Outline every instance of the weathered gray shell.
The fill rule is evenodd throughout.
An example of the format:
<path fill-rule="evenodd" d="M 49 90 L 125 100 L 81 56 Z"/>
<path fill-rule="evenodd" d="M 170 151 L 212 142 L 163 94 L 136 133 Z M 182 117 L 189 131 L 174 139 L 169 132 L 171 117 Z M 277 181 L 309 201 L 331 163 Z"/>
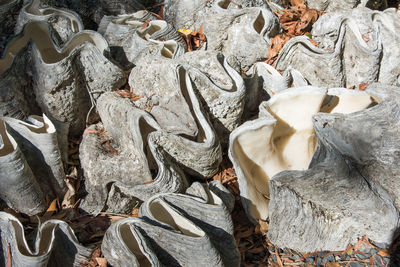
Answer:
<path fill-rule="evenodd" d="M 210 188 L 195 182 L 188 190 L 193 195 L 173 194 L 162 194 L 154 196 L 145 202 L 140 209 L 139 218 L 130 218 L 121 220 L 111 226 L 107 231 L 102 244 L 102 251 L 109 262 L 121 266 L 132 266 L 132 262 L 142 264 L 151 262 L 157 266 L 160 262 L 167 266 L 224 266 L 239 266 L 240 258 L 233 237 L 233 227 L 229 212 L 223 201 L 219 198 L 219 194 L 230 194 L 226 189 L 222 192 L 215 189 L 224 187 L 220 184 Z M 204 200 L 201 196 L 205 196 Z"/>
<path fill-rule="evenodd" d="M 132 14 L 116 16 L 107 16 L 103 17 L 98 30 L 106 39 L 110 45 L 112 56 L 125 67 L 129 67 L 139 53 L 153 43 L 158 43 L 162 44 L 166 41 L 173 40 L 177 42 L 179 52 L 175 53 L 178 56 L 184 53 L 184 43 L 181 37 L 173 26 L 162 20 L 155 20 L 155 18 L 150 12 L 142 10 Z M 145 22 L 149 24 L 146 27 L 142 28 Z"/>
<path fill-rule="evenodd" d="M 338 0 L 306 0 L 306 4 L 308 8 L 323 11 L 331 12 L 335 11 L 346 10 L 358 7 L 367 7 L 373 9 L 380 10 L 385 10 L 388 6 L 388 2 L 385 0 L 364 0 L 358 1 L 352 0 L 348 1 Z"/>
<path fill-rule="evenodd" d="M 279 172 L 293 169 L 298 170 L 307 169 L 317 146 L 317 142 L 310 117 L 318 112 L 337 112 L 348 113 L 366 108 L 372 103 L 369 95 L 364 92 L 344 89 L 334 89 L 327 92 L 321 88 L 306 86 L 307 87 L 291 88 L 279 91 L 272 96 L 270 100 L 261 104 L 259 118 L 245 123 L 232 132 L 230 139 L 229 156 L 233 163 L 238 176 L 240 190 L 244 207 L 251 220 L 255 222 L 260 218 L 264 220 L 268 219 L 268 206 L 270 195 L 268 183 Z"/>
<path fill-rule="evenodd" d="M 0 46 L 1 50 L 4 48 L 9 38 L 13 35 L 15 26 L 20 8 L 22 7 L 23 1 L 21 0 L 11 0 L 7 1 L 1 1 L 0 4 L 0 25 L 2 25 L 0 29 Z"/>
<path fill-rule="evenodd" d="M 52 39 L 56 42 L 58 46 L 62 46 L 71 39 L 74 34 L 84 29 L 83 24 L 78 14 L 71 10 L 64 9 L 60 8 L 53 8 L 49 7 L 45 8 L 41 7 L 41 0 L 29 0 L 24 6 L 19 13 L 18 20 L 15 27 L 15 33 L 18 33 L 22 31 L 25 24 L 31 21 L 42 21 L 47 22 L 51 25 L 53 29 L 52 34 Z"/>
<path fill-rule="evenodd" d="M 209 124 L 194 93 L 189 75 L 181 68 L 176 68 L 176 90 L 181 92 L 185 99 L 189 114 L 194 118 L 198 132 L 193 136 L 181 135 L 177 132 L 170 132 L 165 126 L 158 123 L 156 115 L 154 119 L 150 114 L 136 106 L 136 102 L 132 102 L 128 99 L 124 99 L 115 93 L 107 93 L 99 98 L 97 107 L 104 126 L 116 142 L 118 155 L 108 155 L 98 145 L 98 136 L 91 134 L 84 136 L 80 150 L 80 158 L 86 177 L 85 186 L 89 194 L 82 203 L 81 208 L 93 213 L 100 212 L 104 207 L 106 199 L 108 209 L 121 210 L 131 207 L 135 199 L 145 200 L 156 193 L 163 192 L 182 192 L 187 186 L 185 175 L 181 172 L 181 167 L 190 174 L 202 177 L 210 177 L 217 171 L 221 158 L 221 148 L 213 130 Z M 107 183 L 116 187 L 128 198 L 135 198 L 127 203 L 119 201 L 111 202 L 110 192 L 107 191 Z M 158 170 L 153 182 L 148 184 L 142 184 L 152 179 L 151 170 Z"/>
<path fill-rule="evenodd" d="M 393 9 L 388 9 L 384 12 L 375 11 L 365 8 L 358 8 L 353 10 L 327 14 L 323 16 L 314 24 L 312 32 L 313 37 L 320 47 L 316 47 L 309 42 L 307 37 L 297 37 L 290 40 L 280 53 L 276 62 L 276 67 L 283 70 L 289 67 L 300 69 L 304 76 L 312 85 L 334 87 L 345 87 L 378 81 L 385 84 L 398 85 L 400 66 L 396 58 L 400 57 L 398 48 L 400 40 L 396 33 L 400 28 L 400 22 L 399 13 Z"/>
<path fill-rule="evenodd" d="M 399 203 L 396 195 L 400 188 L 396 180 L 396 168 L 392 163 L 397 161 L 396 157 L 397 145 L 389 141 L 396 136 L 394 127 L 397 116 L 387 115 L 396 113 L 398 92 L 396 87 L 372 85 L 367 88 L 366 92 L 341 88 L 324 89 L 309 86 L 286 88 L 293 83 L 304 84 L 305 80 L 291 69 L 282 76 L 263 63 L 257 63 L 252 71 L 255 76 L 259 75 L 265 80 L 264 89 L 272 95 L 270 100 L 261 104 L 259 118 L 245 123 L 231 133 L 229 155 L 235 167 L 238 178 L 242 201 L 249 218 L 255 223 L 260 219 L 269 219 L 270 225 L 268 235 L 270 241 L 278 246 L 305 252 L 325 250 L 341 250 L 365 235 L 377 242 L 390 243 L 394 231 L 398 225 L 398 217 Z"/>
<path fill-rule="evenodd" d="M 11 207 L 28 214 L 35 214 L 42 211 L 46 208 L 45 200 L 45 194 L 52 198 L 57 197 L 62 199 L 66 191 L 66 187 L 64 181 L 65 176 L 55 127 L 47 117 L 31 116 L 28 123 L 15 119 L 5 117 L 1 118 L 1 138 L 2 142 L 0 158 L 1 171 L 0 178 L 1 182 L 0 197 Z"/>
<path fill-rule="evenodd" d="M 312 119 L 319 143 L 319 147 L 308 170 L 281 172 L 270 181 L 270 227 L 268 236 L 272 242 L 279 246 L 288 247 L 301 251 L 340 250 L 364 235 L 377 242 L 391 244 L 394 232 L 398 226 L 398 218 L 400 185 L 398 181 L 399 173 L 397 165 L 399 148 L 398 144 L 399 88 L 374 84 L 368 87 L 366 91 L 379 103 L 374 107 L 351 114 L 316 114 Z"/>
<path fill-rule="evenodd" d="M 227 135 L 240 124 L 240 120 L 244 110 L 246 88 L 243 80 L 239 73 L 231 65 L 239 66 L 233 57 L 227 58 L 217 51 L 199 51 L 189 52 L 172 60 L 164 56 L 166 52 L 155 50 L 144 51 L 135 61 L 136 67 L 132 69 L 129 79 L 129 83 L 135 92 L 143 97 L 134 103 L 141 108 L 146 109 L 152 105 L 150 112 L 164 129 L 172 133 L 182 133 L 193 136 L 198 131 L 188 107 L 176 81 L 176 70 L 180 65 L 188 72 L 197 96 L 210 117 L 212 124 L 222 143 L 227 143 Z"/>
<path fill-rule="evenodd" d="M 165 19 L 177 28 L 183 28 L 197 30 L 203 25 L 203 31 L 207 38 L 207 45 L 203 49 L 221 51 L 226 57 L 233 56 L 238 58 L 242 68 L 250 67 L 255 62 L 267 58 L 270 39 L 276 35 L 280 29 L 280 25 L 278 19 L 269 8 L 260 8 L 256 7 L 239 9 L 228 9 L 227 4 L 230 1 L 201 1 L 185 0 L 183 1 L 168 1 L 165 6 Z"/>
<path fill-rule="evenodd" d="M 61 49 L 56 46 L 50 37 L 49 26 L 46 22 L 37 21 L 26 24 L 24 31 L 15 37 L 7 46 L 4 57 L 0 59 L 0 82 L 1 86 L 0 115 L 22 119 L 31 114 L 38 114 L 38 105 L 44 113 L 50 117 L 60 121 L 70 123 L 70 134 L 77 134 L 84 129 L 87 115 L 96 98 L 103 92 L 115 90 L 123 84 L 125 79 L 123 71 L 106 58 L 102 53 L 107 53 L 108 45 L 102 36 L 95 32 L 89 31 L 82 31 L 77 34 Z M 33 39 L 33 45 L 26 49 L 29 39 Z M 31 94 L 32 87 L 35 97 Z M 27 84 L 29 88 L 24 88 Z"/>
<path fill-rule="evenodd" d="M 13 266 L 30 266 L 34 267 L 57 266 L 73 266 L 78 267 L 87 262 L 91 254 L 92 250 L 84 247 L 79 243 L 72 230 L 65 222 L 58 220 L 49 220 L 41 224 L 37 230 L 37 234 L 34 240 L 34 246 L 29 245 L 25 236 L 23 226 L 18 219 L 10 214 L 4 212 L 0 212 L 0 224 L 1 232 L 0 237 L 1 241 L 0 248 L 0 265 L 5 267 L 8 259 L 7 254 L 10 253 L 12 261 L 10 264 Z"/>

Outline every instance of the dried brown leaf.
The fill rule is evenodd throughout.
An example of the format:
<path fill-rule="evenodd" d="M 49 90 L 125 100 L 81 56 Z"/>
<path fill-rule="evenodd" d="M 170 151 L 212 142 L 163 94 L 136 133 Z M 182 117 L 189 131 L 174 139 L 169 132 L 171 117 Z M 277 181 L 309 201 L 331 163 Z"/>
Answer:
<path fill-rule="evenodd" d="M 54 199 L 51 203 L 49 207 L 46 211 L 47 212 L 56 212 L 58 211 L 57 204 L 57 199 L 58 198 Z"/>
<path fill-rule="evenodd" d="M 370 85 L 367 83 L 361 83 L 359 86 L 359 90 L 362 91 L 363 91 Z"/>
<path fill-rule="evenodd" d="M 271 44 L 269 48 L 268 54 L 268 58 L 272 58 L 278 55 L 280 51 L 286 43 L 291 38 L 286 34 L 278 34 L 278 35 L 274 37 L 271 41 Z"/>
<path fill-rule="evenodd" d="M 378 255 L 382 257 L 387 257 L 391 254 L 389 254 L 389 250 L 385 249 L 382 249 L 378 252 L 377 253 Z"/>
<path fill-rule="evenodd" d="M 5 267 L 12 267 L 12 262 L 11 247 L 9 243 L 8 242 L 7 251 L 7 255 Z"/>
<path fill-rule="evenodd" d="M 95 258 L 97 262 L 97 263 L 99 266 L 100 267 L 107 267 L 107 260 L 104 258 L 97 257 Z"/>

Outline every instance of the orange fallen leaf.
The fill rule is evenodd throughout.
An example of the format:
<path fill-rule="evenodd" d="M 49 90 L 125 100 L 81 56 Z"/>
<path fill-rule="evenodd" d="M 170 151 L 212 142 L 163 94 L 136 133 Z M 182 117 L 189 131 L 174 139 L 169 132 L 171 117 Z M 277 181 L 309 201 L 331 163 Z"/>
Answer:
<path fill-rule="evenodd" d="M 202 23 L 199 30 L 195 31 L 188 29 L 179 29 L 178 31 L 182 36 L 184 39 L 186 43 L 188 52 L 201 49 L 204 44 L 205 44 L 207 40 L 205 35 L 203 32 L 203 25 Z"/>
<path fill-rule="evenodd" d="M 301 8 L 306 8 L 305 1 L 303 0 L 290 0 L 290 4 L 293 6 Z"/>
<path fill-rule="evenodd" d="M 291 38 L 286 34 L 278 34 L 278 35 L 274 37 L 271 41 L 271 44 L 268 53 L 268 58 L 272 58 L 275 56 L 277 56 L 280 51 L 286 43 Z"/>
<path fill-rule="evenodd" d="M 150 20 L 150 18 L 149 18 L 142 24 L 141 29 L 142 29 L 146 28 L 149 24 Z"/>
<path fill-rule="evenodd" d="M 107 260 L 104 258 L 97 257 L 95 258 L 97 262 L 97 263 L 99 266 L 100 267 L 107 267 Z"/>
<path fill-rule="evenodd" d="M 277 261 L 280 267 L 283 267 L 283 264 L 279 255 L 277 247 L 275 245 L 275 252 Z"/>
<path fill-rule="evenodd" d="M 9 243 L 8 242 L 7 251 L 7 256 L 6 263 L 5 267 L 12 267 L 12 261 L 11 248 Z"/>
<path fill-rule="evenodd" d="M 58 198 L 54 199 L 51 203 L 49 207 L 46 211 L 47 212 L 56 212 L 58 211 L 57 204 L 57 199 Z"/>
<path fill-rule="evenodd" d="M 100 131 L 98 131 L 94 129 L 86 129 L 83 134 L 83 136 L 84 136 L 91 133 L 96 133 L 96 134 Z"/>
<path fill-rule="evenodd" d="M 361 83 L 359 86 L 359 90 L 362 91 L 363 91 L 370 85 L 367 83 Z"/>
<path fill-rule="evenodd" d="M 370 266 L 371 267 L 375 266 L 374 265 L 374 259 L 372 255 L 369 260 Z"/>
<path fill-rule="evenodd" d="M 386 257 L 390 255 L 388 250 L 386 249 L 382 249 L 378 252 L 377 253 L 378 255 L 382 257 Z"/>

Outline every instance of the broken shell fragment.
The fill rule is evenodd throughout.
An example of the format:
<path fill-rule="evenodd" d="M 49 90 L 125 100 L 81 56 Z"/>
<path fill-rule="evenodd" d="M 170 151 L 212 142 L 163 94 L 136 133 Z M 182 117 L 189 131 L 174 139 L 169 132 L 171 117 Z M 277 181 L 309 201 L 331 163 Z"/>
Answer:
<path fill-rule="evenodd" d="M 22 83 L 30 79 L 26 76 L 23 82 L 19 81 L 15 84 L 10 83 L 14 78 L 13 73 L 18 72 L 26 73 L 29 69 L 32 74 L 32 86 L 36 96 L 36 101 L 45 114 L 57 120 L 70 123 L 70 133 L 74 135 L 82 131 L 85 126 L 86 118 L 90 108 L 101 93 L 114 90 L 122 85 L 125 79 L 123 72 L 103 55 L 108 49 L 108 45 L 102 36 L 95 32 L 83 31 L 77 34 L 61 49 L 56 46 L 51 39 L 48 24 L 40 21 L 27 23 L 23 31 L 8 44 L 3 57 L 0 61 L 0 72 L 3 77 L 1 91 L 11 93 L 1 100 L 0 115 L 9 115 L 18 118 L 25 118 L 30 114 L 37 113 L 31 97 L 25 94 L 26 89 L 21 89 Z M 31 65 L 25 66 L 20 63 L 28 54 L 25 48 L 31 38 L 33 42 L 30 55 Z M 17 111 L 10 115 L 9 111 Z"/>
<path fill-rule="evenodd" d="M 107 231 L 102 246 L 102 250 L 107 260 L 112 263 L 117 263 L 121 266 L 130 266 L 131 262 L 162 264 L 170 266 L 194 265 L 199 266 L 239 266 L 240 258 L 232 234 L 233 230 L 232 221 L 227 209 L 217 194 L 212 192 L 205 186 L 195 183 L 191 187 L 197 187 L 193 191 L 207 196 L 207 200 L 194 196 L 179 194 L 160 194 L 152 197 L 141 206 L 139 218 L 129 218 L 121 220 L 111 226 Z M 226 239 L 215 248 L 216 242 L 221 242 L 220 234 L 224 233 Z M 193 250 L 194 245 L 197 249 Z"/>
<path fill-rule="evenodd" d="M 4 212 L 0 212 L 1 243 L 0 250 L 0 264 L 5 267 L 7 263 L 16 266 L 36 266 L 40 267 L 51 266 L 80 266 L 88 261 L 92 250 L 84 247 L 79 243 L 71 228 L 65 222 L 58 220 L 49 220 L 41 224 L 38 229 L 34 244 L 33 249 L 29 246 L 25 235 L 23 226 L 19 220 L 10 214 Z M 12 256 L 8 258 L 6 254 L 11 254 Z M 13 262 L 7 262 L 10 258 Z"/>
<path fill-rule="evenodd" d="M 283 70 L 287 69 L 289 66 L 297 69 L 301 69 L 304 76 L 314 86 L 344 87 L 357 86 L 362 83 L 369 83 L 377 81 L 391 85 L 397 85 L 400 66 L 393 58 L 397 57 L 398 49 L 399 39 L 395 33 L 399 27 L 399 14 L 390 8 L 384 12 L 374 11 L 364 8 L 357 8 L 350 11 L 335 12 L 321 16 L 313 26 L 312 35 L 319 47 L 314 46 L 305 36 L 293 38 L 286 44 L 280 53 L 276 62 L 276 67 Z"/>
<path fill-rule="evenodd" d="M 310 163 L 318 144 L 312 125 L 312 116 L 318 112 L 352 112 L 364 109 L 372 104 L 371 97 L 364 92 L 353 93 L 346 89 L 337 89 L 329 91 L 327 96 L 326 90 L 315 87 L 309 87 L 291 88 L 280 91 L 273 95 L 270 100 L 260 105 L 260 117 L 255 120 L 246 122 L 231 133 L 230 139 L 229 156 L 235 167 L 238 178 L 243 205 L 250 219 L 255 223 L 259 219 L 266 220 L 268 216 L 268 207 L 270 196 L 269 181 L 277 174 L 285 170 L 306 170 Z"/>

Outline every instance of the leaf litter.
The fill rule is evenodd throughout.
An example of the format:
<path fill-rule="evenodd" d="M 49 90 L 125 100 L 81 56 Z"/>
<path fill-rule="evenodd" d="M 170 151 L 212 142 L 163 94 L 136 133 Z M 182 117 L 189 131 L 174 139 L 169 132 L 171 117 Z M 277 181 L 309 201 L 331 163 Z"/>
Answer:
<path fill-rule="evenodd" d="M 279 12 L 275 11 L 275 13 L 281 23 L 283 32 L 277 35 L 272 39 L 268 52 L 268 59 L 266 63 L 273 65 L 275 62 L 279 53 L 285 44 L 292 38 L 296 36 L 307 36 L 313 45 L 317 46 L 317 44 L 312 38 L 310 33 L 312 26 L 316 21 L 324 12 L 321 12 L 314 9 L 308 9 L 306 5 L 304 0 L 290 0 L 290 4 L 288 8 L 280 10 Z"/>

